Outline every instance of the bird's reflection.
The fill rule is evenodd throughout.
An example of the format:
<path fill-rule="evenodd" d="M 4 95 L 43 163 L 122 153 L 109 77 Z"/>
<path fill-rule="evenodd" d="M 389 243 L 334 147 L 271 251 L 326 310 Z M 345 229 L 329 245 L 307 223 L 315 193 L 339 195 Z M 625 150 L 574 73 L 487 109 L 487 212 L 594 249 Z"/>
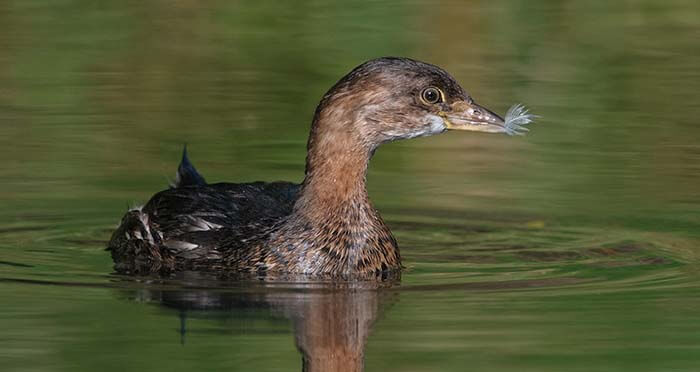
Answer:
<path fill-rule="evenodd" d="M 296 278 L 287 278 L 282 281 L 222 281 L 200 273 L 186 272 L 174 280 L 149 282 L 131 291 L 130 298 L 178 310 L 180 314 L 180 331 L 181 342 L 185 343 L 187 335 L 187 318 L 200 316 L 235 317 L 245 311 L 271 311 L 274 315 L 290 319 L 293 325 L 296 345 L 302 356 L 302 371 L 362 371 L 364 366 L 364 350 L 367 339 L 377 318 L 388 305 L 396 301 L 399 292 L 387 290 L 398 283 L 399 278 L 384 278 L 373 281 L 349 282 L 300 281 Z"/>

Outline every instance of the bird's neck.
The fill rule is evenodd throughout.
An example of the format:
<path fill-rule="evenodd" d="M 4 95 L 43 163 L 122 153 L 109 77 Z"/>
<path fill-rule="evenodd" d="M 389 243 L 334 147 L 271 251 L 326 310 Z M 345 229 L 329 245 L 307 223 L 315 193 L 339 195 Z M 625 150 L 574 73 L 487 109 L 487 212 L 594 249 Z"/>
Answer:
<path fill-rule="evenodd" d="M 371 126 L 352 108 L 354 99 L 351 95 L 338 98 L 324 98 L 317 109 L 312 125 L 307 146 L 307 152 L 305 177 L 297 207 L 303 207 L 308 210 L 321 212 L 325 214 L 343 209 L 348 203 L 369 204 L 366 188 L 366 173 L 373 150 L 372 146 L 363 130 Z"/>
<path fill-rule="evenodd" d="M 307 157 L 306 172 L 301 191 L 300 202 L 304 203 L 304 207 L 327 212 L 331 212 L 345 206 L 349 203 L 369 203 L 366 187 L 366 174 L 371 153 L 363 149 L 362 145 L 346 138 L 341 138 L 336 141 L 325 139 L 310 140 Z"/>
<path fill-rule="evenodd" d="M 309 141 L 306 168 L 306 175 L 292 213 L 283 225 L 274 233 L 270 241 L 280 255 L 290 254 L 296 257 L 292 270 L 307 273 L 354 274 L 371 273 L 399 269 L 400 259 L 395 240 L 390 231 L 372 205 L 367 194 L 365 177 L 371 152 L 353 132 L 340 130 L 334 132 L 322 131 L 316 126 L 312 131 Z"/>

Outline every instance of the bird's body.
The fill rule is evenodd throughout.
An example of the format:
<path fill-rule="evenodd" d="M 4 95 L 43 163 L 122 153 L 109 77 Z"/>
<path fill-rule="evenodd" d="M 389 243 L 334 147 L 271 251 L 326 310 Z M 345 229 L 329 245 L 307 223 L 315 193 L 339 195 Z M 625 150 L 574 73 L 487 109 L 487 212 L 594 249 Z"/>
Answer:
<path fill-rule="evenodd" d="M 360 65 L 336 83 L 323 98 L 316 110 L 309 138 L 305 177 L 301 185 L 285 182 L 236 184 L 228 183 L 208 184 L 190 163 L 185 152 L 174 183 L 170 189 L 156 193 L 146 205 L 127 212 L 108 245 L 118 272 L 137 274 L 198 270 L 261 274 L 278 273 L 342 276 L 384 275 L 401 270 L 400 255 L 396 241 L 369 199 L 365 184 L 365 176 L 370 158 L 380 144 L 395 140 L 437 134 L 449 129 L 512 133 L 520 127 L 510 127 L 498 116 L 476 104 L 448 73 L 435 66 L 404 58 L 380 58 Z M 521 117 L 520 125 L 530 122 Z"/>
<path fill-rule="evenodd" d="M 143 273 L 205 268 L 210 269 L 231 269 L 229 262 L 237 263 L 235 269 L 243 269 L 254 256 L 252 249 L 237 249 L 244 245 L 252 246 L 263 241 L 268 228 L 275 225 L 280 219 L 290 214 L 299 186 L 291 183 L 266 183 L 258 182 L 245 184 L 222 183 L 210 185 L 193 185 L 179 186 L 156 193 L 145 206 L 131 209 L 123 218 L 119 228 L 114 232 L 109 246 L 116 264 L 115 268 L 118 272 Z M 253 264 L 247 269 L 255 269 Z"/>
<path fill-rule="evenodd" d="M 184 270 L 232 271 L 259 274 L 292 272 L 297 273 L 351 275 L 360 269 L 366 274 L 378 274 L 399 269 L 400 261 L 396 241 L 366 198 L 347 201 L 330 215 L 308 216 L 294 209 L 302 185 L 285 182 L 255 182 L 242 184 L 224 183 L 210 184 L 174 184 L 172 188 L 156 193 L 145 206 L 131 209 L 123 218 L 119 228 L 114 232 L 109 246 L 116 264 L 115 270 L 126 273 L 165 273 Z"/>

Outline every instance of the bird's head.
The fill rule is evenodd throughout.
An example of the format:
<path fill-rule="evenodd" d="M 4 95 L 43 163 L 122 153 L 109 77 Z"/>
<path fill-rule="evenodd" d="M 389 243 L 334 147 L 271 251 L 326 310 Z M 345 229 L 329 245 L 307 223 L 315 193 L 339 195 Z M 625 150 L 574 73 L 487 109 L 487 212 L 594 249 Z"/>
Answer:
<path fill-rule="evenodd" d="M 520 134 L 528 129 L 521 126 L 528 124 L 534 117 L 520 106 L 510 111 L 506 119 L 479 105 L 456 81 L 451 75 L 437 66 L 405 58 L 386 57 L 368 61 L 357 67 L 345 76 L 326 93 L 317 109 L 312 130 L 312 142 L 315 132 L 325 133 L 334 141 L 342 141 L 346 137 L 372 151 L 380 144 L 396 140 L 433 135 L 449 130 L 463 130 L 496 133 Z"/>

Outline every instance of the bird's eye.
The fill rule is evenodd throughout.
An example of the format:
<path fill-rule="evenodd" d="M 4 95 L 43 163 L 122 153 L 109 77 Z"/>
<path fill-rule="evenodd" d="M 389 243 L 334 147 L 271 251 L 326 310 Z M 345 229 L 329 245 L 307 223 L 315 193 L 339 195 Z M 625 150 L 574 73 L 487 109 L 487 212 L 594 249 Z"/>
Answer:
<path fill-rule="evenodd" d="M 424 89 L 421 93 L 421 97 L 424 102 L 430 104 L 434 104 L 438 103 L 442 101 L 442 95 L 439 89 L 438 89 L 434 87 L 429 87 Z"/>

